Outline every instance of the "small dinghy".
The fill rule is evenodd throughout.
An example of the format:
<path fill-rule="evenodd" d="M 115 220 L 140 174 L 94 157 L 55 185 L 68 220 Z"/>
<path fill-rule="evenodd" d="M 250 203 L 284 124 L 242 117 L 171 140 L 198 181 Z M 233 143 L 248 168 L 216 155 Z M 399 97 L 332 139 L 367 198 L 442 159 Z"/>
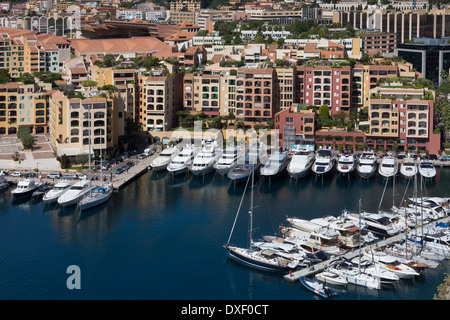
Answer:
<path fill-rule="evenodd" d="M 312 279 L 305 277 L 300 277 L 300 281 L 303 286 L 307 289 L 320 296 L 323 298 L 329 298 L 337 295 L 337 292 L 327 286 Z"/>

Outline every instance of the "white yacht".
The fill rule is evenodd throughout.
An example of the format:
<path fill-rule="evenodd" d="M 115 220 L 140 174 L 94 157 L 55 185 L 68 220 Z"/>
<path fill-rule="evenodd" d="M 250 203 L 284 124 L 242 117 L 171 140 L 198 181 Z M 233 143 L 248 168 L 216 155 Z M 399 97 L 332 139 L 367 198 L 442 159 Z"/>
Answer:
<path fill-rule="evenodd" d="M 270 156 L 268 160 L 265 164 L 260 167 L 260 172 L 261 176 L 265 176 L 272 177 L 278 175 L 284 171 L 284 170 L 287 166 L 289 162 L 289 158 L 287 154 L 287 152 L 281 152 L 277 151 L 270 155 Z"/>
<path fill-rule="evenodd" d="M 435 177 L 437 173 L 436 169 L 431 160 L 424 160 L 419 163 L 418 170 L 421 176 L 426 179 L 431 179 Z"/>
<path fill-rule="evenodd" d="M 354 214 L 344 211 L 344 215 L 350 219 L 354 220 L 357 224 L 360 220 L 362 225 L 368 230 L 381 235 L 387 237 L 393 236 L 399 233 L 399 230 L 395 228 L 392 222 L 389 217 L 382 215 L 378 213 L 371 213 L 365 212 L 360 214 L 355 212 Z"/>
<path fill-rule="evenodd" d="M 39 184 L 35 183 L 35 181 L 30 179 L 25 179 L 27 180 L 19 181 L 17 187 L 17 188 L 11 191 L 11 195 L 15 198 L 31 196 L 36 189 L 38 188 Z"/>
<path fill-rule="evenodd" d="M 80 200 L 88 193 L 91 191 L 92 187 L 90 181 L 86 179 L 84 179 L 79 181 L 73 185 L 65 192 L 59 197 L 57 201 L 59 205 L 63 207 L 67 207 L 75 205 L 77 205 Z"/>
<path fill-rule="evenodd" d="M 351 174 L 356 168 L 356 160 L 354 155 L 352 154 L 342 154 L 344 155 L 340 155 L 337 164 L 337 168 L 338 172 L 344 175 Z"/>
<path fill-rule="evenodd" d="M 193 161 L 195 157 L 196 153 L 196 148 L 193 146 L 186 146 L 181 150 L 175 158 L 168 164 L 167 169 L 168 172 L 175 176 L 178 175 L 188 172 L 189 168 Z"/>
<path fill-rule="evenodd" d="M 358 173 L 359 176 L 364 179 L 368 179 L 374 176 L 375 173 L 377 168 L 377 159 L 376 154 L 372 151 L 364 151 L 361 155 L 358 162 L 356 169 Z"/>
<path fill-rule="evenodd" d="M 45 193 L 43 197 L 43 202 L 47 204 L 49 204 L 57 202 L 58 198 L 69 189 L 72 185 L 73 184 L 68 181 L 64 180 L 55 184 L 55 186 L 50 190 Z"/>
<path fill-rule="evenodd" d="M 342 277 L 349 283 L 357 285 L 366 287 L 372 289 L 381 289 L 381 281 L 379 277 L 374 277 L 368 274 L 364 273 L 357 267 L 355 267 L 351 264 L 347 262 L 338 262 L 328 267 L 327 271 L 338 275 Z"/>
<path fill-rule="evenodd" d="M 191 173 L 192 173 L 196 176 L 203 176 L 208 174 L 212 172 L 214 168 L 214 164 L 218 161 L 222 154 L 222 150 L 217 147 L 217 141 L 206 141 L 202 148 L 199 152 L 195 157 L 191 166 L 189 169 Z"/>
<path fill-rule="evenodd" d="M 396 158 L 390 154 L 387 156 L 383 157 L 380 164 L 378 168 L 378 173 L 384 178 L 388 179 L 396 176 L 398 172 L 398 164 Z"/>
<path fill-rule="evenodd" d="M 229 147 L 225 148 L 221 156 L 218 161 L 214 164 L 214 168 L 216 169 L 216 172 L 222 176 L 226 175 L 229 171 L 231 169 L 235 167 L 237 163 L 238 158 L 243 154 L 243 150 L 241 150 L 235 146 L 231 147 Z"/>
<path fill-rule="evenodd" d="M 176 147 L 169 147 L 163 150 L 162 150 L 160 154 L 154 159 L 150 165 L 149 169 L 153 169 L 155 171 L 161 171 L 167 168 L 168 164 L 172 161 L 179 152 L 179 149 Z"/>
<path fill-rule="evenodd" d="M 322 149 L 322 148 L 318 150 L 315 160 L 315 162 L 312 168 L 312 171 L 318 175 L 324 175 L 328 173 L 331 173 L 334 167 L 335 161 L 335 154 L 333 150 L 331 148 L 327 149 Z"/>
<path fill-rule="evenodd" d="M 411 157 L 406 157 L 402 163 L 400 167 L 400 174 L 406 179 L 411 179 L 417 174 L 418 170 L 417 166 L 414 159 Z"/>
<path fill-rule="evenodd" d="M 310 171 L 315 159 L 314 155 L 314 151 L 304 148 L 299 150 L 295 150 L 287 167 L 287 170 L 291 178 L 297 179 L 306 177 Z"/>

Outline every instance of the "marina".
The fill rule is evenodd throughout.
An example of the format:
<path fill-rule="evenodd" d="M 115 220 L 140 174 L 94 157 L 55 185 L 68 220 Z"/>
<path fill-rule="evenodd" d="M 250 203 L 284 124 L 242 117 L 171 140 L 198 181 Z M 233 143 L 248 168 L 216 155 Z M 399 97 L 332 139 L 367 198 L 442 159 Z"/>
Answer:
<path fill-rule="evenodd" d="M 74 246 L 75 252 L 70 254 L 90 271 L 96 273 L 89 264 L 97 264 L 96 269 L 106 268 L 107 264 L 118 263 L 117 258 L 122 260 L 120 270 L 107 271 L 106 275 L 121 274 L 130 268 L 136 270 L 148 269 L 151 273 L 136 272 L 141 276 L 118 280 L 119 291 L 109 287 L 103 280 L 88 279 L 88 289 L 81 294 L 87 299 L 98 297 L 100 292 L 91 286 L 101 280 L 101 297 L 118 298 L 125 289 L 131 297 L 155 299 L 174 299 L 169 289 L 148 292 L 141 288 L 141 282 L 161 287 L 167 285 L 172 289 L 178 280 L 186 282 L 186 289 L 177 292 L 175 299 L 192 299 L 190 288 L 199 287 L 194 299 L 273 299 L 272 290 L 277 292 L 276 299 L 323 299 L 320 295 L 313 295 L 310 289 L 315 287 L 314 276 L 330 273 L 330 267 L 337 261 L 353 261 L 368 251 L 385 248 L 401 243 L 405 236 L 403 232 L 359 246 L 348 243 L 345 251 L 322 247 L 327 257 L 305 265 L 304 261 L 296 266 L 289 257 L 285 256 L 286 268 L 276 273 L 254 269 L 229 260 L 223 248 L 237 211 L 241 206 L 244 214 L 248 208 L 248 199 L 242 199 L 247 183 L 234 184 L 226 175 L 210 174 L 201 177 L 190 174 L 173 175 L 166 170 L 155 171 L 149 168 L 150 164 L 161 153 L 158 151 L 148 157 L 140 160 L 126 172 L 112 176 L 115 190 L 108 202 L 86 212 L 76 209 L 44 204 L 42 200 L 11 200 L 11 188 L 0 195 L 1 219 L 6 219 L 22 224 L 25 229 L 32 230 L 32 223 L 44 224 L 42 230 L 35 230 L 31 234 L 44 232 L 70 238 L 69 242 L 56 243 L 45 235 L 42 245 L 57 248 L 56 252 L 63 252 Z M 292 180 L 286 165 L 282 164 L 284 169 L 278 179 L 264 179 L 259 170 L 254 170 L 254 213 L 253 242 L 263 246 L 269 235 L 274 235 L 272 239 L 288 238 L 281 231 L 286 228 L 287 217 L 297 217 L 316 223 L 330 223 L 347 211 L 348 215 L 356 213 L 360 198 L 365 212 L 388 211 L 394 202 L 401 208 L 401 201 L 414 199 L 412 182 L 398 174 L 395 180 L 387 180 L 376 174 L 370 180 L 359 177 L 355 170 L 350 174 L 342 175 L 337 169 L 330 175 L 318 178 L 312 173 L 302 178 Z M 337 289 L 331 284 L 327 284 L 338 293 L 330 299 L 371 299 L 375 296 L 382 299 L 432 299 L 434 291 L 448 268 L 448 260 L 443 260 L 431 269 L 422 272 L 408 283 L 397 280 L 387 288 L 383 283 L 377 288 L 365 288 L 351 284 Z M 436 175 L 431 181 L 424 182 L 422 191 L 430 201 L 447 196 L 450 178 L 450 169 L 438 168 Z M 242 236 L 248 234 L 241 222 L 237 224 L 230 245 L 249 243 Z M 167 261 L 183 260 L 183 265 L 173 264 L 166 270 L 150 263 L 155 257 Z M 73 298 L 72 294 L 53 288 L 51 292 L 36 284 L 48 299 L 58 293 L 65 299 Z M 211 284 L 201 278 L 213 277 L 224 290 L 211 295 Z M 14 273 L 7 272 L 9 277 L 0 284 L 11 289 L 18 280 Z M 294 295 L 289 285 L 301 286 L 301 279 L 307 279 L 308 290 L 296 290 Z M 13 256 L 7 254 L 2 266 L 8 270 L 15 264 Z M 110 237 L 126 245 L 117 249 L 105 239 Z M 446 215 L 428 222 L 448 224 L 449 220 Z M 58 266 L 58 254 L 47 254 L 47 258 Z M 3 241 L 12 235 L 0 225 Z M 100 261 L 94 262 L 100 252 L 109 252 Z M 8 181 L 20 181 L 24 179 L 7 176 Z M 14 246 L 24 240 L 13 236 Z M 5 297 L 15 297 L 14 293 L 2 292 Z M 318 244 L 312 245 L 313 238 L 308 238 L 312 251 Z M 266 248 L 264 254 L 274 254 L 273 249 Z M 256 289 L 266 286 L 268 280 L 271 290 Z M 208 255 L 193 254 L 193 248 Z M 30 259 L 39 259 L 39 254 L 32 253 Z M 93 226 L 96 230 L 96 237 L 89 231 Z M 245 253 L 245 247 L 234 252 Z M 132 229 L 141 231 L 130 235 Z M 97 187 L 101 181 L 94 180 Z M 31 220 L 28 227 L 26 217 Z M 28 243 L 30 250 L 35 246 Z M 238 219 L 245 219 L 243 213 Z M 192 279 L 185 279 L 188 273 Z M 327 201 L 317 201 L 323 197 Z M 136 291 L 130 294 L 130 288 Z"/>

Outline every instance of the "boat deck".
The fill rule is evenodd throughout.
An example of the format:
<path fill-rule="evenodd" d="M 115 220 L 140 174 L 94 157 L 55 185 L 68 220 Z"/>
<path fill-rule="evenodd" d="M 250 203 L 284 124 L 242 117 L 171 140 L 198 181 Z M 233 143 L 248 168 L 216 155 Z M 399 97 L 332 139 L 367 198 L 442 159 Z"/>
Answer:
<path fill-rule="evenodd" d="M 283 276 L 285 280 L 290 282 L 294 282 L 298 281 L 300 277 L 305 276 L 307 277 L 315 274 L 325 270 L 332 261 L 333 260 L 329 259 L 322 262 L 313 265 L 309 267 L 298 270 Z M 377 247 L 382 248 L 394 243 L 399 242 L 404 239 L 405 235 L 404 233 L 400 233 L 392 237 L 387 238 L 383 240 L 377 241 Z M 359 248 L 340 256 L 350 260 L 359 256 Z M 433 223 L 437 223 L 442 222 L 447 223 L 450 221 L 450 217 L 446 217 L 433 222 Z M 361 247 L 361 251 L 369 249 L 372 245 L 370 244 L 365 246 Z"/>

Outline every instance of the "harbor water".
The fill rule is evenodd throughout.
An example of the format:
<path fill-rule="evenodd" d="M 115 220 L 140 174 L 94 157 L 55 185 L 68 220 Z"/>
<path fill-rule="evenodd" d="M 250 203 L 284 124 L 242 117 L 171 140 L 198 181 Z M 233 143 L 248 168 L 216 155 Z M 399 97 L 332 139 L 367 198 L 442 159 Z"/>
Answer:
<path fill-rule="evenodd" d="M 321 299 L 307 291 L 298 283 L 290 283 L 283 279 L 283 274 L 264 272 L 248 268 L 228 259 L 223 245 L 227 242 L 246 185 L 233 185 L 227 178 L 212 174 L 205 177 L 180 176 L 172 178 L 167 173 L 149 171 L 113 195 L 108 204 L 82 213 L 73 208 L 63 209 L 53 206 L 44 207 L 42 202 L 23 201 L 11 202 L 10 191 L 0 194 L 0 299 L 121 299 L 176 300 L 316 300 Z M 309 219 L 330 215 L 338 216 L 344 209 L 357 211 L 360 198 L 363 210 L 389 209 L 393 203 L 398 206 L 402 198 L 413 197 L 414 183 L 397 178 L 394 191 L 392 182 L 387 184 L 377 176 L 369 180 L 362 180 L 355 174 L 349 178 L 336 175 L 318 180 L 312 174 L 304 179 L 292 182 L 286 174 L 278 178 L 262 181 L 257 175 L 254 196 L 254 238 L 276 234 L 281 224 L 286 224 L 286 217 Z M 375 290 L 350 285 L 345 289 L 339 289 L 335 300 L 432 300 L 449 269 L 448 260 L 444 260 L 438 268 L 426 271 L 419 277 Z M 450 169 L 439 169 L 434 181 L 417 185 L 418 195 L 448 196 L 450 188 Z M 247 246 L 249 196 L 243 202 L 230 243 L 241 246 Z M 68 290 L 67 281 L 70 275 L 66 268 L 74 265 L 79 267 L 81 290 Z"/>

